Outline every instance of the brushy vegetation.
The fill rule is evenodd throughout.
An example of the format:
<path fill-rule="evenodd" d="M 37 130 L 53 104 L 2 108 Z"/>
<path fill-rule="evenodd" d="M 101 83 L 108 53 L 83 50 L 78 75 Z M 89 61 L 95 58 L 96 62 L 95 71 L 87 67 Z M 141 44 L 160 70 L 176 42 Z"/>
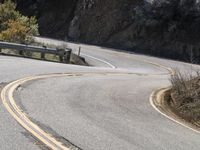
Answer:
<path fill-rule="evenodd" d="M 17 11 L 16 10 L 16 4 L 14 3 L 10 0 L 4 0 L 6 1 L 2 4 L 0 4 L 0 40 L 4 41 L 22 43 L 26 43 L 26 42 L 31 40 L 31 36 L 37 35 L 39 34 L 38 29 L 37 19 L 34 17 L 28 17 L 24 16 Z"/>
<path fill-rule="evenodd" d="M 21 14 L 20 13 L 20 12 L 16 10 L 16 4 L 10 0 L 5 0 L 4 3 L 0 4 L 0 40 L 9 42 L 13 42 L 18 43 L 35 45 L 40 46 L 55 48 L 59 50 L 59 53 L 63 53 L 65 48 L 67 48 L 67 45 L 65 44 L 58 46 L 42 44 L 37 43 L 30 37 L 34 36 L 39 35 L 37 19 L 34 17 L 30 17 L 30 18 Z M 79 57 L 74 54 L 71 55 L 70 63 L 75 64 L 83 65 L 87 65 L 87 64 L 83 58 Z M 24 53 L 23 51 L 23 56 L 32 58 L 37 59 L 41 59 L 41 53 L 25 51 Z M 45 54 L 45 60 L 53 61 L 55 62 L 59 62 L 60 60 L 58 55 L 50 54 L 46 53 L 48 54 Z M 20 55 L 18 51 L 6 49 L 2 49 L 0 54 L 19 55 Z"/>
<path fill-rule="evenodd" d="M 198 71 L 194 71 L 193 73 L 189 73 L 185 74 L 180 72 L 181 71 L 176 70 L 176 74 L 171 77 L 172 88 L 171 93 L 171 104 L 175 110 L 176 111 L 184 118 L 190 121 L 200 122 L 200 72 Z"/>

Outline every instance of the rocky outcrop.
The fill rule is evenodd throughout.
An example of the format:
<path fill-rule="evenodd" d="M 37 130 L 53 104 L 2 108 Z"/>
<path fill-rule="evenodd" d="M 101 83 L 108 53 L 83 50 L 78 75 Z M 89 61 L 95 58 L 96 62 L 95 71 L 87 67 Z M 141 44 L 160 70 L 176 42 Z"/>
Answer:
<path fill-rule="evenodd" d="M 133 23 L 134 19 L 134 8 L 140 4 L 142 0 L 136 0 L 132 1 L 128 0 L 84 0 L 78 2 L 76 10 L 74 19 L 72 20 L 71 25 L 69 31 L 69 36 L 73 39 L 80 39 L 81 41 L 90 42 L 94 42 L 95 44 L 99 44 L 107 42 L 111 37 L 120 32 L 126 29 Z"/>
<path fill-rule="evenodd" d="M 79 1 L 74 18 L 71 23 L 70 29 L 68 34 L 72 39 L 90 43 L 128 49 L 135 51 L 153 55 L 166 57 L 199 63 L 200 49 L 200 21 L 199 2 L 195 0 L 152 0 L 146 1 L 136 0 L 132 1 L 126 0 L 113 0 L 109 1 L 103 0 L 102 1 L 96 0 L 86 0 L 84 1 Z"/>
<path fill-rule="evenodd" d="M 46 36 L 60 38 L 67 38 L 72 40 L 95 44 L 127 49 L 137 52 L 166 57 L 199 63 L 200 61 L 200 6 L 200 2 L 196 0 L 118 0 L 40 0 L 17 0 L 18 4 L 18 9 L 24 13 L 30 15 L 35 15 L 38 17 L 41 35 Z"/>

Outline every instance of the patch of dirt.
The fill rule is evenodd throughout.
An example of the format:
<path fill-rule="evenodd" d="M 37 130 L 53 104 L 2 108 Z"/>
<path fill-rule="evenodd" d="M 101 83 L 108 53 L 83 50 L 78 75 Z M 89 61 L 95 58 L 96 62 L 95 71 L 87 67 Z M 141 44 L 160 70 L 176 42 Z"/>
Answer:
<path fill-rule="evenodd" d="M 89 66 L 89 65 L 85 60 L 85 58 L 84 58 L 72 53 L 71 55 L 70 62 L 72 64 L 80 65 L 85 66 Z"/>

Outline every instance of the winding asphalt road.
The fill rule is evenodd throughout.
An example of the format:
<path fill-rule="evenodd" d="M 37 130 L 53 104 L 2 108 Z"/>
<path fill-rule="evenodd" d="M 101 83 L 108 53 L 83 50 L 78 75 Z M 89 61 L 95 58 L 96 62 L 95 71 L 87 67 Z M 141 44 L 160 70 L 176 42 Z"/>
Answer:
<path fill-rule="evenodd" d="M 170 68 L 178 68 L 184 72 L 191 71 L 191 69 L 198 69 L 199 67 L 180 62 L 140 55 L 94 46 L 69 43 L 67 45 L 73 48 L 74 53 L 77 53 L 78 47 L 81 46 L 81 55 L 94 67 L 85 67 L 48 62 L 14 57 L 0 56 L 0 82 L 4 85 L 15 80 L 31 76 L 45 74 L 65 73 L 69 74 L 58 77 L 53 77 L 35 80 L 24 83 L 17 88 L 14 94 L 14 98 L 17 104 L 29 117 L 35 123 L 46 132 L 50 134 L 67 147 L 74 149 L 77 147 L 84 150 L 183 150 L 199 150 L 200 146 L 200 135 L 166 118 L 156 111 L 150 104 L 149 99 L 152 92 L 157 89 L 169 86 Z M 0 150 L 31 150 L 44 149 L 47 147 L 40 142 L 16 122 L 14 118 L 9 114 L 4 105 L 0 102 Z M 56 40 L 37 38 L 37 40 L 44 43 L 61 45 L 66 43 Z"/>

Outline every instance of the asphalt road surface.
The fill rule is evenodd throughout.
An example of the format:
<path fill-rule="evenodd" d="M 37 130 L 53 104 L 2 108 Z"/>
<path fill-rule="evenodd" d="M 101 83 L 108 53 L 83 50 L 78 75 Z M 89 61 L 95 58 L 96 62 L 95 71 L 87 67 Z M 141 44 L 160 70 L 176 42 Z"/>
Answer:
<path fill-rule="evenodd" d="M 45 131 L 55 136 L 58 140 L 67 145 L 69 142 L 84 150 L 200 150 L 200 135 L 166 118 L 157 112 L 151 105 L 149 101 L 150 94 L 157 89 L 169 86 L 170 68 L 178 68 L 185 72 L 190 72 L 194 69 L 198 69 L 199 67 L 180 62 L 141 55 L 126 53 L 122 51 L 117 51 L 100 47 L 68 43 L 68 46 L 72 47 L 74 53 L 77 53 L 78 47 L 81 46 L 81 54 L 93 67 L 87 67 L 48 62 L 22 58 L 4 56 L 0 56 L 0 81 L 2 85 L 24 77 L 36 75 L 56 73 L 70 73 L 70 76 L 47 78 L 28 82 L 22 85 L 15 91 L 14 96 L 17 103 L 27 115 Z M 30 150 L 45 149 L 45 146 L 34 138 L 22 127 L 14 119 L 7 111 L 2 103 L 0 103 L 0 150 Z M 37 38 L 40 42 L 61 45 L 64 42 L 48 39 L 43 39 Z"/>

